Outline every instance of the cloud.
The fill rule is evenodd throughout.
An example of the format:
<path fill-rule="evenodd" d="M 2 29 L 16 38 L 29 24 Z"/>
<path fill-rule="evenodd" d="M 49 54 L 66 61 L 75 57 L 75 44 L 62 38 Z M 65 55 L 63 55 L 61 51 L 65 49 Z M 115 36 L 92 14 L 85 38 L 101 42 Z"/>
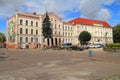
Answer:
<path fill-rule="evenodd" d="M 118 0 L 103 0 L 103 4 L 107 5 L 111 5 L 112 4 L 116 1 Z"/>
<path fill-rule="evenodd" d="M 116 0 L 81 0 L 80 2 L 80 6 L 79 6 L 81 14 L 81 17 L 86 17 L 87 18 L 100 20 L 109 21 L 109 20 L 112 16 L 109 10 L 109 9 L 106 8 L 102 5 L 108 5 L 108 6 L 113 4 L 115 1 Z"/>
<path fill-rule="evenodd" d="M 68 11 L 75 12 L 80 10 L 77 10 L 77 9 L 79 5 L 79 0 L 73 1 L 75 0 L 42 0 L 44 1 L 40 0 L 35 1 L 37 2 L 30 1 L 25 3 L 24 6 L 27 6 L 28 9 L 26 11 L 30 12 L 34 11 L 38 13 L 45 13 L 47 9 L 48 12 L 55 12 L 56 14 L 61 16 L 62 17 L 66 16 L 65 15 L 65 13 L 63 12 Z M 23 8 L 24 10 L 24 7 Z"/>
<path fill-rule="evenodd" d="M 65 14 L 63 13 L 66 11 L 76 12 L 74 11 L 80 11 L 77 9 L 79 5 L 79 0 L 74 1 L 76 0 L 35 0 L 37 1 L 29 0 L 13 0 L 15 1 L 7 0 L 0 0 L 0 13 L 1 11 L 0 15 L 5 16 L 11 16 L 11 14 L 14 14 L 15 9 L 16 10 L 18 10 L 22 12 L 33 12 L 42 13 L 40 14 L 45 13 L 47 7 L 47 11 L 52 12 L 54 12 L 58 14 L 59 15 L 63 15 L 62 18 Z"/>
<path fill-rule="evenodd" d="M 103 8 L 99 10 L 100 11 L 96 13 L 96 17 L 94 18 L 105 21 L 109 21 L 109 19 L 110 19 L 112 15 L 111 15 L 109 10 L 107 9 L 103 9 Z"/>
<path fill-rule="evenodd" d="M 63 18 L 66 18 L 65 15 L 66 17 L 68 13 L 74 13 L 72 14 L 73 16 L 75 12 L 76 14 L 77 12 L 81 14 L 81 15 L 77 16 L 80 17 L 84 17 L 88 18 L 102 20 L 100 19 L 108 21 L 111 16 L 111 14 L 109 10 L 109 9 L 106 8 L 102 5 L 111 5 L 116 2 L 120 2 L 120 1 L 116 0 L 34 0 L 36 1 L 32 0 L 13 0 L 15 1 L 7 0 L 0 0 L 0 16 L 5 16 L 9 17 L 13 15 L 15 10 L 19 10 L 21 12 L 36 12 L 40 14 L 43 14 L 47 11 L 46 10 L 49 12 L 54 12 L 59 16 Z M 106 14 L 106 16 L 103 15 Z"/>
<path fill-rule="evenodd" d="M 6 16 L 4 17 L 9 16 L 16 10 L 19 9 L 19 8 L 23 2 L 22 0 L 13 0 L 15 1 L 7 0 L 0 0 L 0 16 Z"/>

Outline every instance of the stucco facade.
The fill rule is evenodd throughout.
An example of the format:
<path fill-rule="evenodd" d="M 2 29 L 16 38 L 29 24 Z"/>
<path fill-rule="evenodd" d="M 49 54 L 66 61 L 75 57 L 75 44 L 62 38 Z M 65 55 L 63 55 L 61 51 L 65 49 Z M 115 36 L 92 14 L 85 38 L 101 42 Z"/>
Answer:
<path fill-rule="evenodd" d="M 49 17 L 50 17 L 51 27 L 53 31 L 53 38 L 48 40 L 49 39 L 45 39 L 44 41 L 44 37 L 42 35 L 42 22 L 45 16 L 46 15 L 39 15 L 35 13 L 19 13 L 17 10 L 14 15 L 8 19 L 7 20 L 6 36 L 7 42 L 7 48 L 20 48 L 23 44 L 27 47 L 25 48 L 38 48 L 42 46 L 42 45 L 51 46 L 58 46 L 64 43 L 71 43 L 75 45 L 79 45 L 78 36 L 82 31 L 87 31 L 91 33 L 92 37 L 91 41 L 89 42 L 91 43 L 98 42 L 96 41 L 112 43 L 113 41 L 112 33 L 112 29 L 110 26 L 109 28 L 104 26 L 105 25 L 99 24 L 88 25 L 86 24 L 75 24 L 72 22 L 64 22 L 64 20 L 63 20 L 55 14 L 53 13 L 48 13 Z"/>

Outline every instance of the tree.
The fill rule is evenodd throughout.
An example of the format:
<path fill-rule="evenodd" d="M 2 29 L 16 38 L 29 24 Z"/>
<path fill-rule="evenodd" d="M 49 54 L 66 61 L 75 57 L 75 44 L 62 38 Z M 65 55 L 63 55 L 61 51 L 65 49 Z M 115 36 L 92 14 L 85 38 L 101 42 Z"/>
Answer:
<path fill-rule="evenodd" d="M 47 38 L 52 38 L 52 30 L 51 26 L 50 19 L 47 13 L 46 13 L 45 17 L 42 23 L 42 33 L 45 39 L 46 38 L 49 39 Z"/>
<path fill-rule="evenodd" d="M 113 29 L 113 41 L 116 43 L 120 43 L 120 24 L 116 25 Z"/>
<path fill-rule="evenodd" d="M 4 34 L 0 32 L 0 42 L 5 42 L 6 40 L 5 35 Z"/>
<path fill-rule="evenodd" d="M 82 31 L 79 35 L 78 39 L 81 44 L 83 45 L 89 43 L 87 42 L 91 40 L 91 34 L 90 33 L 86 31 Z"/>

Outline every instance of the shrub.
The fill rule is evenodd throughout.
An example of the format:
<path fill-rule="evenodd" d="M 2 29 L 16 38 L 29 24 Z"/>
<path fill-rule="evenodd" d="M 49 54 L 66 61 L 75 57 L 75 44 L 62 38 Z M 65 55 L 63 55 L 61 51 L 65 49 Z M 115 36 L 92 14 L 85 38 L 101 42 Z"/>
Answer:
<path fill-rule="evenodd" d="M 106 47 L 113 48 L 120 48 L 120 43 L 117 43 L 113 44 L 107 44 Z"/>

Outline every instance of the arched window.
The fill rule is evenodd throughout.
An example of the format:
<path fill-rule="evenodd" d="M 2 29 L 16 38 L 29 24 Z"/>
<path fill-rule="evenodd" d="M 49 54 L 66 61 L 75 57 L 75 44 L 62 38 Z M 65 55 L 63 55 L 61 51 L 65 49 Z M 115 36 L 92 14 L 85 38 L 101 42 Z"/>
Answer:
<path fill-rule="evenodd" d="M 38 38 L 36 38 L 36 42 L 38 42 Z"/>
<path fill-rule="evenodd" d="M 31 29 L 31 34 L 33 34 L 33 29 Z"/>
<path fill-rule="evenodd" d="M 36 22 L 36 27 L 38 27 L 38 22 Z"/>
<path fill-rule="evenodd" d="M 31 37 L 31 42 L 33 42 L 33 37 Z"/>
<path fill-rule="evenodd" d="M 26 34 L 28 34 L 28 29 L 26 29 Z"/>
<path fill-rule="evenodd" d="M 60 31 L 59 34 L 60 36 Z"/>
<path fill-rule="evenodd" d="M 33 21 L 31 21 L 31 26 L 33 26 Z"/>
<path fill-rule="evenodd" d="M 20 37 L 20 43 L 22 43 L 22 37 Z"/>
<path fill-rule="evenodd" d="M 22 28 L 20 28 L 20 34 L 22 34 L 23 30 L 22 32 Z"/>
<path fill-rule="evenodd" d="M 57 29 L 57 25 L 55 23 L 55 29 Z"/>
<path fill-rule="evenodd" d="M 26 42 L 28 42 L 28 37 L 26 37 Z"/>
<path fill-rule="evenodd" d="M 36 34 L 38 34 L 38 30 L 36 30 Z"/>
<path fill-rule="evenodd" d="M 61 29 L 60 26 L 59 24 L 59 29 Z"/>
<path fill-rule="evenodd" d="M 28 26 L 28 20 L 26 20 L 26 26 Z"/>
<path fill-rule="evenodd" d="M 20 25 L 22 25 L 23 24 L 23 20 L 21 18 L 20 20 Z"/>

